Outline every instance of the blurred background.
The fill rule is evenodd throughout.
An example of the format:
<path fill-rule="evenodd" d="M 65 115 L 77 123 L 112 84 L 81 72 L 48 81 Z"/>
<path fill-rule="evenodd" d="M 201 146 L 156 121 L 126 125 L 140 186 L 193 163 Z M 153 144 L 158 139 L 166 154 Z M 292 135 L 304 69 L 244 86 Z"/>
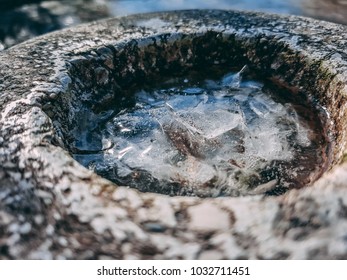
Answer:
<path fill-rule="evenodd" d="M 137 13 L 169 10 L 202 8 L 223 9 L 231 9 L 301 15 L 347 25 L 347 0 L 66 0 L 54 1 L 26 0 L 0 0 L 0 51 L 33 37 L 52 31 L 82 23 L 105 18 L 132 14 Z"/>

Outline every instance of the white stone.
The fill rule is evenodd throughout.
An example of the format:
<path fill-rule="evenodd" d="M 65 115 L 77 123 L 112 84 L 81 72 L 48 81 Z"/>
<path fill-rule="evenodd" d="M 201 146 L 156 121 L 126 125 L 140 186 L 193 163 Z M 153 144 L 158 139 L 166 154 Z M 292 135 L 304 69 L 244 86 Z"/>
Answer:
<path fill-rule="evenodd" d="M 48 225 L 46 228 L 46 234 L 50 236 L 53 235 L 53 234 L 55 230 L 53 226 L 52 225 Z"/>
<path fill-rule="evenodd" d="M 243 250 L 236 244 L 235 239 L 231 234 L 227 233 L 223 233 L 215 236 L 211 238 L 211 243 L 222 251 L 227 259 L 237 259 L 244 254 Z"/>
<path fill-rule="evenodd" d="M 165 253 L 165 257 L 169 259 L 175 259 L 182 258 L 188 260 L 193 260 L 197 258 L 197 255 L 200 250 L 201 246 L 199 244 L 195 243 L 185 243 L 178 246 L 172 247 L 168 250 Z"/>
<path fill-rule="evenodd" d="M 199 256 L 199 260 L 219 260 L 223 259 L 223 256 L 221 252 L 217 250 L 206 250 L 208 251 L 203 251 Z"/>
<path fill-rule="evenodd" d="M 168 227 L 175 227 L 177 223 L 175 216 L 175 213 L 168 197 L 162 197 L 160 196 L 155 199 L 151 208 L 148 209 L 144 208 L 140 208 L 138 211 L 138 216 L 141 221 L 144 222 L 150 221 L 159 223 Z"/>
<path fill-rule="evenodd" d="M 188 224 L 188 227 L 190 230 L 203 232 L 218 231 L 222 231 L 227 230 L 231 227 L 229 214 L 211 203 L 206 202 L 202 204 L 188 208 L 188 214 L 190 221 Z"/>
<path fill-rule="evenodd" d="M 31 224 L 27 222 L 27 223 L 24 224 L 20 227 L 19 232 L 22 234 L 28 234 L 30 232 L 32 228 Z"/>

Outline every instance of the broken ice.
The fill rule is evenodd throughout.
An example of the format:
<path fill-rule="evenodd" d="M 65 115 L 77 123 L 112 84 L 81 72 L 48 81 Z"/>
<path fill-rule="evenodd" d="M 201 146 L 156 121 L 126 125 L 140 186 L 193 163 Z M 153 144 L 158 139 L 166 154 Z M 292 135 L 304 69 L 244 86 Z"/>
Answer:
<path fill-rule="evenodd" d="M 263 179 L 262 171 L 275 162 L 287 162 L 293 160 L 296 146 L 310 147 L 310 128 L 302 122 L 298 114 L 294 114 L 290 104 L 281 104 L 262 90 L 263 85 L 259 82 L 246 80 L 242 77 L 247 71 L 247 67 L 243 67 L 240 72 L 226 74 L 219 80 L 207 80 L 194 82 L 194 78 L 173 79 L 165 83 L 165 88 L 154 88 L 150 90 L 140 90 L 135 94 L 136 106 L 125 110 L 112 119 L 106 122 L 100 135 L 113 143 L 112 147 L 103 153 L 103 158 L 99 156 L 93 159 L 93 169 L 102 174 L 109 172 L 108 177 L 114 181 L 144 190 L 155 184 L 161 192 L 168 193 L 175 187 L 180 190 L 175 194 L 184 194 L 204 196 L 233 195 L 242 195 L 275 187 L 278 178 Z M 92 159 L 86 157 L 84 164 L 89 165 Z"/>

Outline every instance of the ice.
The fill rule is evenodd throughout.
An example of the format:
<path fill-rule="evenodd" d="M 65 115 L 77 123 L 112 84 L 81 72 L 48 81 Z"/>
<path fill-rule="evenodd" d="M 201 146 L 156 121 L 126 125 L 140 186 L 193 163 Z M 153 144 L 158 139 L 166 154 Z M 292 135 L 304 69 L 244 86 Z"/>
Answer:
<path fill-rule="evenodd" d="M 165 104 L 174 111 L 185 110 L 188 108 L 193 108 L 197 106 L 202 102 L 205 102 L 205 98 L 202 96 L 198 96 L 192 95 L 194 96 L 178 96 L 174 98 L 172 98 L 166 101 Z"/>
<path fill-rule="evenodd" d="M 218 82 L 211 80 L 206 80 L 205 83 L 207 89 L 220 89 L 221 87 L 218 83 Z"/>
<path fill-rule="evenodd" d="M 197 131 L 204 137 L 208 139 L 214 138 L 231 130 L 242 123 L 242 115 L 229 112 L 225 110 L 207 111 L 201 111 L 198 108 L 189 112 L 183 112 L 179 114 L 180 118 L 183 119 L 183 123 L 192 127 Z M 217 122 L 220 125 L 216 125 Z"/>
<path fill-rule="evenodd" d="M 201 88 L 193 87 L 195 88 L 187 88 L 183 90 L 183 94 L 184 93 L 188 95 L 192 95 L 199 94 L 203 93 L 204 90 Z"/>
<path fill-rule="evenodd" d="M 231 73 L 224 76 L 221 82 L 222 85 L 228 87 L 235 88 L 239 88 L 241 84 L 242 79 L 242 75 L 248 70 L 248 66 L 244 66 L 240 71 L 234 74 L 235 73 Z"/>
<path fill-rule="evenodd" d="M 263 83 L 242 80 L 248 67 L 244 67 L 237 73 L 227 74 L 219 80 L 207 80 L 196 82 L 192 77 L 181 79 L 175 78 L 165 83 L 165 88 L 157 88 L 140 90 L 134 95 L 136 106 L 120 111 L 113 119 L 105 121 L 102 129 L 86 133 L 79 141 L 87 144 L 101 141 L 104 152 L 94 157 L 79 157 L 82 162 L 100 174 L 105 174 L 114 181 L 147 190 L 151 186 L 155 185 L 165 193 L 171 193 L 173 186 L 179 185 L 181 189 L 180 193 L 188 193 L 205 196 L 234 195 L 254 193 L 274 187 L 280 179 L 271 174 L 274 162 L 289 162 L 295 159 L 296 147 L 310 147 L 312 132 L 310 127 L 306 125 L 290 104 L 282 104 L 276 101 L 268 94 L 263 92 Z M 263 170 L 268 170 L 266 179 L 262 178 Z M 88 140 L 91 132 L 95 140 Z"/>
<path fill-rule="evenodd" d="M 251 110 L 254 112 L 260 117 L 264 117 L 265 115 L 265 114 L 269 113 L 269 111 L 266 105 L 263 104 L 263 103 L 256 100 L 252 100 L 249 102 Z"/>
<path fill-rule="evenodd" d="M 258 89 L 261 90 L 263 88 L 264 84 L 259 82 L 253 81 L 245 81 L 247 82 L 242 82 L 240 86 L 244 88 Z"/>
<path fill-rule="evenodd" d="M 230 73 L 223 77 L 222 84 L 224 86 L 226 86 L 236 88 L 240 87 L 241 82 L 240 81 L 240 75 L 239 73 L 233 74 L 235 73 Z"/>

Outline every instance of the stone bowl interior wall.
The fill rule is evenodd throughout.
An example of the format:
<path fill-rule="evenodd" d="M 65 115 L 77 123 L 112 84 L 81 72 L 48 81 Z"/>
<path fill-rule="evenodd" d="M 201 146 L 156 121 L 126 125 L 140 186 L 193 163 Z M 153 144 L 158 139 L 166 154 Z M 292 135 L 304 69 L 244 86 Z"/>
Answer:
<path fill-rule="evenodd" d="M 319 63 L 297 51 L 293 51 L 288 44 L 285 44 L 275 37 L 242 37 L 231 34 L 209 31 L 201 34 L 168 34 L 120 43 L 116 45 L 109 45 L 84 53 L 80 53 L 67 62 L 69 76 L 71 80 L 69 88 L 64 94 L 60 94 L 52 103 L 52 110 L 46 113 L 54 120 L 56 136 L 64 141 L 55 141 L 73 154 L 74 137 L 72 131 L 81 128 L 81 119 L 88 114 L 98 114 L 124 98 L 124 89 L 132 88 L 158 76 L 168 76 L 173 74 L 183 74 L 194 69 L 205 69 L 217 64 L 230 69 L 239 69 L 246 64 L 257 77 L 269 80 L 278 85 L 287 89 L 298 98 L 304 98 L 311 102 L 317 102 L 326 108 L 333 121 L 322 120 L 327 135 L 337 142 L 346 142 L 345 136 L 338 128 L 344 126 L 344 120 L 336 110 L 338 94 L 328 94 L 331 82 L 334 76 Z M 341 160 L 341 152 L 336 145 L 332 145 L 330 167 Z"/>

